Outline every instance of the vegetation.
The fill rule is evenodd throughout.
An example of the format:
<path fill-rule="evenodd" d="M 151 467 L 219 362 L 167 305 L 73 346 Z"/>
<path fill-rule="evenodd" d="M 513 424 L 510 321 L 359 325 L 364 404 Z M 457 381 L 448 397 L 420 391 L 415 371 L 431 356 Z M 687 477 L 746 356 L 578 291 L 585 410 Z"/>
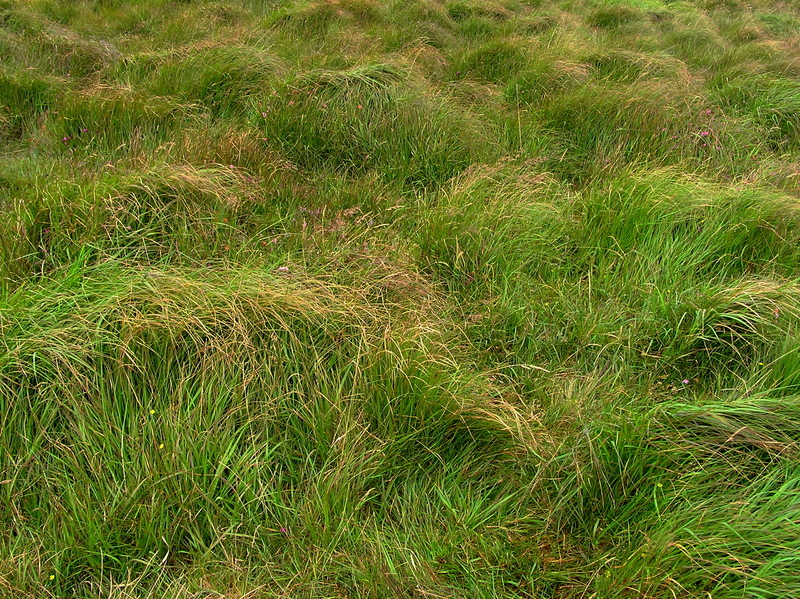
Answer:
<path fill-rule="evenodd" d="M 794 2 L 723 0 L 214 0 L 0 0 L 0 596 L 18 598 L 591 598 L 784 598 L 800 594 L 800 7 Z"/>

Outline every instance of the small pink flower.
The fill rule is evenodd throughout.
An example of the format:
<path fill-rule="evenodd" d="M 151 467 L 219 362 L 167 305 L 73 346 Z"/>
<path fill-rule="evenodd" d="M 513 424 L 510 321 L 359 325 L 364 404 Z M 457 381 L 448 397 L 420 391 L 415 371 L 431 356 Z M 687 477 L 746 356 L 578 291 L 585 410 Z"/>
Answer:
<path fill-rule="evenodd" d="M 700 132 L 700 135 L 703 136 L 708 136 L 709 134 L 709 132 L 708 131 L 707 131 Z"/>
<path fill-rule="evenodd" d="M 287 533 L 287 529 L 285 527 L 281 527 L 280 532 L 285 534 Z"/>
<path fill-rule="evenodd" d="M 267 117 L 267 113 L 266 112 L 262 112 L 261 115 L 263 117 Z"/>
<path fill-rule="evenodd" d="M 279 267 L 278 267 L 277 271 L 283 273 L 288 273 L 289 271 L 289 267 L 283 266 Z"/>
<path fill-rule="evenodd" d="M 288 105 L 289 104 L 290 105 L 294 105 L 294 101 L 289 101 Z"/>
<path fill-rule="evenodd" d="M 362 109 L 362 105 L 359 104 L 357 107 L 358 109 Z"/>
<path fill-rule="evenodd" d="M 685 385 L 689 384 L 690 381 L 687 379 L 685 379 L 681 382 Z"/>

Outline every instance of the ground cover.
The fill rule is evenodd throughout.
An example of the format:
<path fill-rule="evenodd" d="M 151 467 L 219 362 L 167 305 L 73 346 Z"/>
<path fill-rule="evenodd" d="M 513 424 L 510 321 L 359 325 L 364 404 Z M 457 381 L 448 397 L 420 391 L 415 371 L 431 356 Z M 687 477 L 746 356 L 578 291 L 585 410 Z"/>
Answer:
<path fill-rule="evenodd" d="M 363 597 L 542 598 L 781 598 L 800 594 L 800 9 L 795 2 L 665 1 L 192 0 L 0 0 L 0 597 L 151 598 Z"/>

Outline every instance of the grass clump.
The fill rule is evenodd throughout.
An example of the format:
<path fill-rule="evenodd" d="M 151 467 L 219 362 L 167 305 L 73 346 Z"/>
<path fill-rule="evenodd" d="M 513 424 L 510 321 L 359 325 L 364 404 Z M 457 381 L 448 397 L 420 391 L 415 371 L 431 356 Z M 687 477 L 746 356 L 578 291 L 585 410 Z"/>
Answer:
<path fill-rule="evenodd" d="M 798 119 L 798 100 L 800 89 L 795 82 L 788 78 L 756 77 L 736 77 L 724 82 L 713 92 L 721 105 L 749 116 L 768 132 L 766 142 L 780 152 L 796 148 L 800 123 Z"/>
<path fill-rule="evenodd" d="M 128 85 L 139 86 L 151 95 L 172 97 L 181 102 L 201 104 L 209 110 L 212 116 L 241 115 L 247 111 L 255 99 L 269 85 L 280 68 L 280 62 L 270 53 L 249 48 L 232 46 L 202 47 L 163 58 L 147 53 L 134 57 L 115 74 L 114 78 Z"/>
<path fill-rule="evenodd" d="M 490 42 L 468 53 L 455 66 L 460 74 L 488 83 L 502 83 L 523 69 L 526 63 L 526 52 L 519 46 L 506 41 Z"/>
<path fill-rule="evenodd" d="M 0 74 L 0 102 L 3 106 L 4 112 L 4 126 L 2 130 L 6 139 L 21 139 L 34 134 L 40 123 L 42 117 L 53 105 L 59 89 L 58 81 L 33 75 L 28 73 L 2 70 Z"/>
<path fill-rule="evenodd" d="M 66 499 L 60 509 L 40 513 L 35 520 L 13 523 L 15 543 L 36 547 L 38 537 L 57 533 L 70 550 L 51 564 L 67 588 L 102 566 L 110 577 L 130 576 L 129 560 L 145 559 L 166 542 L 175 565 L 195 560 L 219 542 L 218 533 L 231 534 L 230 550 L 235 551 L 240 534 L 263 536 L 263 552 L 298 536 L 297 544 L 338 542 L 346 527 L 362 511 L 382 511 L 381 495 L 401 493 L 405 484 L 415 484 L 421 470 L 438 469 L 443 458 L 465 433 L 472 444 L 487 436 L 498 451 L 496 427 L 475 414 L 472 426 L 464 392 L 455 389 L 446 354 L 437 367 L 426 341 L 410 331 L 387 337 L 380 331 L 380 313 L 319 283 L 293 284 L 283 275 L 237 274 L 236 280 L 205 281 L 157 271 L 123 274 L 110 265 L 86 272 L 82 291 L 59 317 L 48 306 L 60 296 L 44 288 L 35 296 L 18 297 L 24 306 L 50 316 L 40 321 L 34 337 L 20 321 L 4 320 L 4 336 L 17 358 L 5 361 L 4 390 L 18 397 L 3 423 L 18 432 L 5 448 L 7 458 L 29 456 L 54 444 L 64 448 L 94 445 L 101 451 L 93 460 L 126 460 L 125 470 L 95 471 L 99 462 L 68 458 L 58 461 L 63 477 L 39 478 L 36 468 L 4 489 L 10 502 L 4 518 L 27 508 L 42 483 Z M 108 496 L 74 486 L 74 480 L 99 476 Z M 27 396 L 23 390 L 30 375 L 53 395 Z M 203 444 L 182 446 L 185 432 L 205 436 Z M 121 445 L 105 443 L 103 430 L 112 425 Z M 237 355 L 244 343 L 254 360 L 246 366 Z M 172 388 L 168 397 L 143 391 L 161 388 L 160 379 Z M 108 386 L 126 371 L 127 387 Z M 29 411 L 37 412 L 44 430 L 26 418 Z M 357 465 L 345 453 L 371 455 Z M 58 285 L 66 292 L 72 286 L 67 272 Z M 262 324 L 249 332 L 243 325 L 253 319 Z M 104 330 L 102 344 L 95 343 L 97 326 Z M 173 529 L 168 538 L 158 532 L 164 525 Z M 242 528 L 243 509 L 249 512 L 247 529 Z M 82 526 L 62 528 L 75 517 Z M 35 434 L 22 447 L 25 431 Z M 158 510 L 142 508 L 159 502 Z M 200 522 L 191 514 L 205 512 Z M 390 393 L 397 401 L 384 402 Z"/>
<path fill-rule="evenodd" d="M 624 3 L 610 3 L 596 8 L 587 15 L 587 24 L 593 27 L 600 28 L 614 28 L 632 23 L 641 17 L 640 12 L 635 8 Z"/>
<path fill-rule="evenodd" d="M 474 157 L 490 154 L 493 148 L 480 145 L 482 125 L 449 103 L 441 96 L 420 96 L 415 90 L 417 85 L 401 69 L 389 64 L 375 64 L 338 72 L 324 70 L 307 72 L 295 82 L 284 86 L 265 97 L 259 105 L 262 112 L 255 122 L 267 139 L 279 144 L 282 152 L 292 161 L 307 168 L 330 168 L 345 172 L 376 171 L 386 178 L 414 188 L 439 184 L 466 168 Z"/>
<path fill-rule="evenodd" d="M 789 4 L 721 2 L 372 2 L 367 0 L 163 2 L 0 0 L 0 596 L 37 597 L 396 597 L 790 597 L 798 586 L 798 513 L 800 229 L 797 84 L 800 13 Z"/>
<path fill-rule="evenodd" d="M 58 106 L 58 112 L 54 114 L 49 128 L 57 143 L 66 151 L 77 151 L 92 154 L 96 149 L 108 157 L 152 151 L 159 146 L 172 140 L 179 129 L 181 121 L 189 114 L 191 107 L 165 97 L 141 94 L 126 88 L 99 86 L 64 96 Z"/>

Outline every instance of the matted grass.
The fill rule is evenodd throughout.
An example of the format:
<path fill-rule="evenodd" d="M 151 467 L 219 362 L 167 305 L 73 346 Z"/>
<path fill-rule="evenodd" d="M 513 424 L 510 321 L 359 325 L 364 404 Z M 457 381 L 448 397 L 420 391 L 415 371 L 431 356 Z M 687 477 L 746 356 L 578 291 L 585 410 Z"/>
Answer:
<path fill-rule="evenodd" d="M 525 1 L 218 0 L 213 2 L 0 0 L 0 597 L 65 598 L 450 597 L 454 598 L 780 598 L 798 595 L 800 564 L 800 279 L 800 12 L 790 3 L 615 1 L 579 2 Z"/>

